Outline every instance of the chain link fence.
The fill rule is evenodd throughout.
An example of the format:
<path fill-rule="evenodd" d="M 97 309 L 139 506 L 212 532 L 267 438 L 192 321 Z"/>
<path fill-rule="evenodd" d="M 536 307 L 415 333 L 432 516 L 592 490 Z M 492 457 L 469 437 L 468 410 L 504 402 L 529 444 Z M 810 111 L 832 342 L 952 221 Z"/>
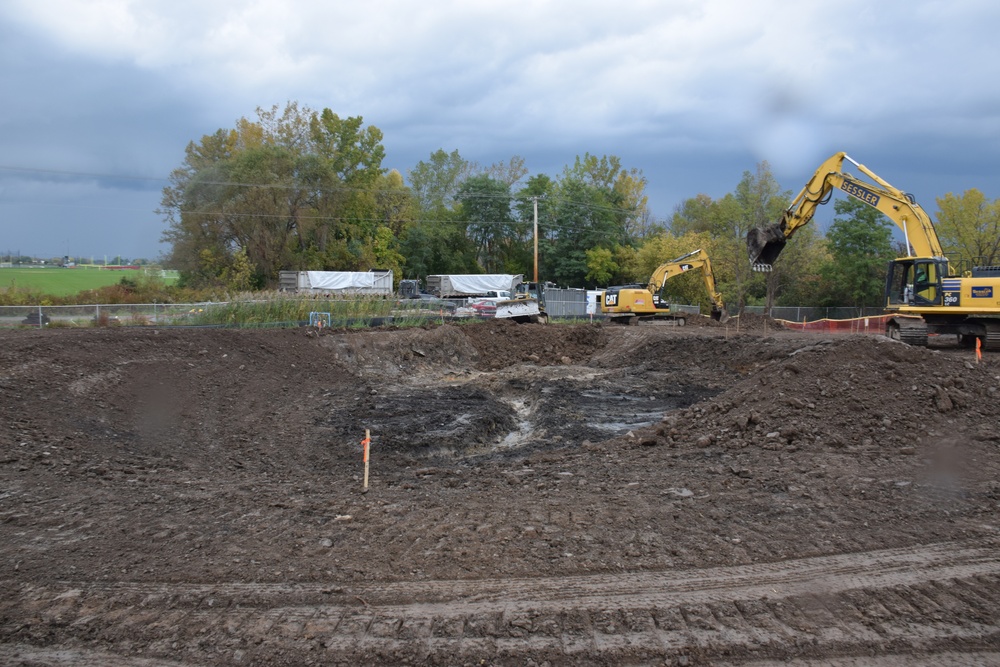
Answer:
<path fill-rule="evenodd" d="M 374 326 L 390 324 L 422 323 L 429 320 L 443 321 L 476 316 L 467 306 L 475 300 L 459 299 L 442 300 L 363 298 L 359 299 L 293 299 L 173 304 L 107 304 L 60 306 L 0 306 L 0 328 L 71 328 L 121 326 L 256 327 L 305 326 L 315 319 L 322 320 L 328 326 Z"/>
<path fill-rule="evenodd" d="M 227 314 L 237 307 L 259 308 L 264 314 L 255 318 L 257 327 L 308 324 L 308 312 L 301 317 L 276 312 L 267 313 L 267 301 L 245 303 L 213 302 L 178 304 L 109 304 L 62 306 L 0 306 L 0 328 L 37 327 L 172 326 L 241 326 Z M 793 322 L 828 320 L 846 320 L 884 315 L 884 310 L 877 308 L 827 307 L 774 307 L 769 310 L 762 306 L 746 306 L 745 312 Z M 417 300 L 387 300 L 383 312 L 371 312 L 368 317 L 376 316 L 380 324 L 392 319 L 418 318 L 422 315 L 447 317 L 468 304 L 463 300 L 435 300 L 428 302 Z M 585 290 L 547 290 L 546 305 L 550 317 L 588 318 L 587 297 Z M 317 302 L 308 309 L 314 311 L 351 310 L 351 300 L 338 300 L 335 308 Z M 335 325 L 366 323 L 365 316 L 341 318 L 334 314 Z M 677 310 L 698 314 L 698 306 L 676 305 Z M 369 306 L 371 302 L 357 301 L 357 305 Z M 592 314 L 596 318 L 602 317 L 599 312 Z"/>
<path fill-rule="evenodd" d="M 883 308 L 831 307 L 773 307 L 769 310 L 763 306 L 744 306 L 744 312 L 759 315 L 767 315 L 773 319 L 778 319 L 797 322 L 808 321 L 814 321 L 826 319 L 835 320 L 844 320 L 868 317 L 875 317 L 886 314 Z"/>
<path fill-rule="evenodd" d="M 219 303 L 169 304 L 108 304 L 61 306 L 0 306 L 0 326 L 5 328 L 26 326 L 35 327 L 47 326 L 72 328 L 77 327 L 110 326 L 177 325 L 195 326 L 208 309 L 228 305 Z"/>

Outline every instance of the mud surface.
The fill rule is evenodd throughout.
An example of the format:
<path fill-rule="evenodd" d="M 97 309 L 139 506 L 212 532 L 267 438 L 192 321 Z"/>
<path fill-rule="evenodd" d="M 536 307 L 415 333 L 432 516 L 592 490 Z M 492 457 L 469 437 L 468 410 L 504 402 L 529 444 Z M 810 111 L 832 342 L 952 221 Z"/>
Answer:
<path fill-rule="evenodd" d="M 523 665 L 1000 665 L 1000 357 L 994 353 L 976 364 L 975 355 L 943 340 L 924 350 L 876 337 L 803 335 L 749 320 L 742 327 L 695 322 L 687 327 L 479 324 L 362 332 L 289 330 L 115 329 L 0 331 L 0 664 L 117 666 L 362 664 Z M 362 438 L 371 431 L 370 488 L 363 494 Z"/>

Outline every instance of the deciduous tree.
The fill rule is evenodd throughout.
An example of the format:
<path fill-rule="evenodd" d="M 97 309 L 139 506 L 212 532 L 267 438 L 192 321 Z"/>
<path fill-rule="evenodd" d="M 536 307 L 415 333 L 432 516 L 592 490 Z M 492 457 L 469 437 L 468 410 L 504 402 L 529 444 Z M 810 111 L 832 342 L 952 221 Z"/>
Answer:
<path fill-rule="evenodd" d="M 385 244 L 376 190 L 384 174 L 381 130 L 364 126 L 361 118 L 341 118 L 327 108 L 318 113 L 292 102 L 283 108 L 257 109 L 257 120 L 240 119 L 233 130 L 221 130 L 187 146 L 184 164 L 171 175 L 170 185 L 164 189 L 160 210 L 169 225 L 163 239 L 171 244 L 170 263 L 181 270 L 190 285 L 225 283 L 225 275 L 243 274 L 243 268 L 235 266 L 242 251 L 251 266 L 256 284 L 274 284 L 281 269 L 307 269 L 366 270 Z"/>
<path fill-rule="evenodd" d="M 523 224 L 513 218 L 510 188 L 507 184 L 484 174 L 467 179 L 459 188 L 456 198 L 461 204 L 462 213 L 467 223 L 467 232 L 475 247 L 479 263 L 487 273 L 499 273 L 514 269 L 523 274 L 526 269 L 526 230 Z"/>
<path fill-rule="evenodd" d="M 408 181 L 422 213 L 447 210 L 453 210 L 455 205 L 455 197 L 462 183 L 474 173 L 475 165 L 462 158 L 457 149 L 448 154 L 441 148 L 430 155 L 428 161 L 419 161 L 408 173 Z"/>
<path fill-rule="evenodd" d="M 855 198 L 837 199 L 834 203 L 837 216 L 826 234 L 827 244 L 832 259 L 821 270 L 826 288 L 823 306 L 877 307 L 882 304 L 887 263 L 893 257 L 892 246 L 892 222 L 876 209 Z"/>
<path fill-rule="evenodd" d="M 1000 265 L 1000 199 L 991 201 L 975 188 L 965 191 L 960 197 L 950 193 L 936 200 L 939 211 L 936 217 L 936 229 L 945 252 L 955 260 L 964 259 L 975 265 Z"/>
<path fill-rule="evenodd" d="M 688 232 L 679 236 L 664 234 L 648 239 L 636 252 L 636 257 L 634 278 L 636 283 L 645 284 L 659 266 L 696 250 L 704 250 L 712 262 L 717 288 L 721 290 L 721 279 L 714 261 L 715 243 L 709 232 Z M 665 283 L 660 293 L 661 300 L 672 303 L 699 305 L 703 313 L 711 312 L 712 304 L 705 287 L 703 271 L 699 270 L 693 271 L 673 277 Z"/>

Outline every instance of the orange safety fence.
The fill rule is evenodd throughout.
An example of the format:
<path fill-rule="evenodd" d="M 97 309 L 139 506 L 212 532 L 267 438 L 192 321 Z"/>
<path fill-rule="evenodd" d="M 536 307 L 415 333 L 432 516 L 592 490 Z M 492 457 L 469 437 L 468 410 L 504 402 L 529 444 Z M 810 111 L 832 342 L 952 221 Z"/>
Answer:
<path fill-rule="evenodd" d="M 781 319 L 775 320 L 788 329 L 808 332 L 823 333 L 857 333 L 879 335 L 884 334 L 886 322 L 892 315 L 880 315 L 840 320 L 830 319 L 824 319 L 798 322 Z"/>

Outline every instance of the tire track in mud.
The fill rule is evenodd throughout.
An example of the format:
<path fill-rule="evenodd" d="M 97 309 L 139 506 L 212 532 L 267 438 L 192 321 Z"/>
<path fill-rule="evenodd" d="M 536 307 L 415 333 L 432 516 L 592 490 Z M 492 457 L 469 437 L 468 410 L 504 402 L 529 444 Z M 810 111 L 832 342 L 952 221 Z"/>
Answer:
<path fill-rule="evenodd" d="M 730 662 L 715 663 L 716 667 L 732 667 L 738 664 L 742 667 L 940 667 L 945 664 L 951 667 L 982 667 L 1000 664 L 1000 652 L 992 651 L 979 651 L 964 653 L 944 651 L 930 656 L 918 656 L 902 653 L 877 657 L 869 656 L 831 659 L 799 660 L 770 660 L 734 663 Z"/>
<path fill-rule="evenodd" d="M 69 582 L 59 586 L 35 587 L 8 580 L 0 585 L 0 658 L 11 658 L 10 651 L 39 652 L 30 645 L 41 643 L 79 652 L 80 664 L 88 664 L 84 644 L 110 646 L 118 655 L 142 650 L 142 660 L 107 664 L 142 665 L 153 659 L 263 664 L 320 656 L 325 662 L 418 659 L 432 664 L 482 658 L 499 665 L 531 658 L 561 664 L 613 661 L 617 664 L 645 664 L 676 656 L 754 660 L 788 658 L 827 659 L 866 656 L 920 649 L 919 655 L 950 651 L 961 657 L 950 664 L 974 664 L 980 651 L 1000 648 L 1000 549 L 996 542 L 958 543 L 954 542 L 761 564 L 682 571 L 645 572 L 547 578 L 343 584 L 202 584 Z M 63 664 L 58 654 L 34 656 L 32 664 Z"/>

